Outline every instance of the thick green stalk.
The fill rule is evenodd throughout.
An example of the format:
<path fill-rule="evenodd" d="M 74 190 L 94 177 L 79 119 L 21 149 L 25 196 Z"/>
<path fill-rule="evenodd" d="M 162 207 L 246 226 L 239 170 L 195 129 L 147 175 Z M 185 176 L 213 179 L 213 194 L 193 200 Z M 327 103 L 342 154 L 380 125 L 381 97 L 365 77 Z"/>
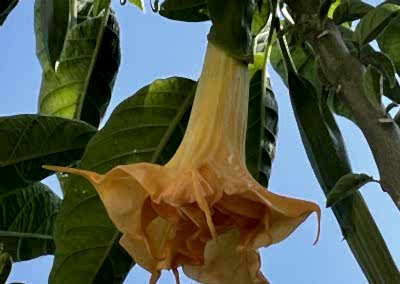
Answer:
<path fill-rule="evenodd" d="M 280 39 L 279 43 L 283 53 L 287 55 L 283 57 L 289 71 L 288 79 L 291 101 L 305 149 L 315 174 L 325 194 L 328 195 L 330 191 L 342 176 L 352 171 L 341 133 L 331 112 L 324 102 L 319 102 L 315 89 L 311 83 L 298 75 L 291 64 L 291 60 L 287 59 L 290 55 L 284 41 Z M 400 283 L 400 275 L 382 236 L 369 211 L 361 195 L 357 193 L 336 204 L 332 209 L 340 226 L 344 237 L 366 277 L 370 283 Z"/>
<path fill-rule="evenodd" d="M 364 200 L 360 194 L 357 194 L 353 199 L 352 203 L 354 230 L 346 239 L 351 250 L 364 273 L 369 283 L 400 283 L 400 274 L 397 267 L 383 238 L 372 217 Z M 340 210 L 340 208 L 332 209 L 337 217 Z"/>

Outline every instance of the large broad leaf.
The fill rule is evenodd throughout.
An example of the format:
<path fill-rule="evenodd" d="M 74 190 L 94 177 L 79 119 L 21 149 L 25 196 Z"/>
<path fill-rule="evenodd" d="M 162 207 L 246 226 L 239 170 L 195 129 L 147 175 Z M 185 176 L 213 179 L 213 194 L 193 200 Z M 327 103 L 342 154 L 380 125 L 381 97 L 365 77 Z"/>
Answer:
<path fill-rule="evenodd" d="M 209 20 L 207 5 L 207 0 L 165 0 L 162 4 L 160 8 L 159 14 L 164 17 L 169 19 L 174 20 L 189 22 L 198 22 L 205 21 Z"/>
<path fill-rule="evenodd" d="M 0 26 L 4 23 L 6 19 L 9 14 L 15 7 L 18 3 L 18 0 L 2 0 L 0 3 Z"/>
<path fill-rule="evenodd" d="M 395 86 L 396 80 L 395 76 L 396 72 L 394 64 L 390 57 L 388 57 L 385 53 L 373 51 L 375 52 L 370 52 L 364 55 L 360 58 L 361 62 L 365 65 L 371 65 L 379 70 L 379 71 L 389 83 L 390 88 L 393 88 Z"/>
<path fill-rule="evenodd" d="M 0 241 L 3 245 L 4 251 L 8 252 L 12 257 L 14 261 L 20 261 L 29 260 L 37 257 L 54 253 L 55 248 L 53 236 L 53 229 L 55 220 L 61 204 L 61 199 L 54 194 L 48 187 L 41 183 L 35 183 L 31 185 L 9 191 L 0 191 L 0 208 L 3 213 L 0 219 Z"/>
<path fill-rule="evenodd" d="M 389 3 L 384 3 L 372 10 L 363 17 L 356 27 L 353 39 L 358 42 L 361 46 L 368 43 L 376 38 L 383 33 L 393 19 L 399 15 L 400 11 L 400 6 L 395 4 Z"/>
<path fill-rule="evenodd" d="M 35 20 L 39 26 L 38 32 L 42 33 L 39 36 L 41 40 L 43 56 L 45 56 L 52 69 L 56 66 L 56 62 L 59 58 L 62 50 L 69 22 L 70 10 L 69 8 L 70 0 L 36 0 L 35 3 L 36 18 Z"/>
<path fill-rule="evenodd" d="M 303 77 L 291 72 L 289 76 L 289 88 L 292 105 L 305 149 L 309 160 L 316 176 L 325 194 L 328 195 L 339 179 L 352 171 L 346 151 L 342 136 L 333 116 L 326 104 L 322 103 L 320 108 L 318 101 L 318 97 L 315 89 L 312 84 Z M 364 201 L 359 193 L 355 193 L 332 207 L 334 213 L 342 230 L 343 235 L 365 275 L 370 283 L 396 283 L 400 281 L 400 274 L 380 233 Z"/>
<path fill-rule="evenodd" d="M 306 77 L 308 80 L 312 81 L 316 88 L 319 84 L 314 69 L 314 57 L 306 51 L 304 47 L 298 44 L 294 44 L 290 46 L 290 54 L 292 61 L 299 73 Z M 271 64 L 274 69 L 280 76 L 284 82 L 287 87 L 288 82 L 287 79 L 287 73 L 278 42 L 277 41 L 272 45 L 271 54 Z"/>
<path fill-rule="evenodd" d="M 195 82 L 188 79 L 175 77 L 163 80 L 157 80 L 120 104 L 114 111 L 106 124 L 90 142 L 82 159 L 80 167 L 103 173 L 118 165 L 145 161 L 163 164 L 171 158 L 183 137 L 191 106 L 195 89 Z M 85 180 L 76 176 L 71 176 L 64 187 L 65 197 L 56 225 L 55 235 L 57 248 L 55 261 L 50 278 L 50 284 L 67 283 L 83 284 L 92 283 L 97 275 L 96 283 L 121 283 L 131 266 L 133 260 L 117 245 L 120 235 L 110 220 L 94 188 Z"/>
<path fill-rule="evenodd" d="M 272 9 L 270 9 L 269 4 L 269 0 L 259 0 L 258 3 L 259 3 L 255 10 L 253 17 L 251 29 L 253 36 L 256 36 L 264 27 L 267 24 L 270 13 Z"/>
<path fill-rule="evenodd" d="M 374 9 L 374 7 L 368 4 L 361 1 L 344 1 L 334 10 L 333 17 L 334 22 L 338 25 L 342 24 L 346 22 L 350 22 L 361 19 L 364 16 L 369 12 Z"/>
<path fill-rule="evenodd" d="M 326 118 L 322 115 L 318 102 L 318 96 L 316 91 L 312 84 L 306 79 L 300 75 L 289 72 L 289 88 L 292 105 L 305 149 L 315 173 L 322 186 L 325 193 L 328 193 L 336 183 L 336 172 L 340 172 L 338 179 L 351 171 L 350 165 L 344 145 L 343 139 L 332 115 L 325 111 Z M 332 167 L 328 166 L 328 162 L 332 162 Z"/>
<path fill-rule="evenodd" d="M 385 53 L 390 56 L 395 65 L 397 73 L 400 74 L 400 18 L 398 17 L 391 21 L 389 25 L 381 35 L 377 39 L 378 44 L 380 49 Z"/>
<path fill-rule="evenodd" d="M 109 103 L 120 61 L 119 32 L 118 23 L 112 10 L 108 14 L 108 9 L 96 17 L 92 16 L 93 10 L 92 1 L 88 0 L 79 2 L 78 23 L 68 31 L 65 44 L 55 71 L 50 68 L 43 51 L 43 40 L 38 22 L 40 18 L 36 8 L 35 13 L 35 22 L 38 57 L 44 69 L 39 101 L 39 113 L 83 120 L 97 127 L 103 116 Z"/>
<path fill-rule="evenodd" d="M 36 115 L 15 115 L 17 116 L 0 117 L 0 139 L 1 143 L 0 152 L 0 191 L 13 189 L 17 187 L 25 186 L 34 182 L 39 181 L 48 176 L 50 172 L 41 168 L 43 164 L 58 164 L 68 165 L 80 159 L 87 144 L 90 138 L 96 133 L 96 129 L 86 123 L 55 117 Z"/>
<path fill-rule="evenodd" d="M 262 71 L 260 70 L 253 75 L 250 85 L 249 113 L 247 130 L 246 145 L 246 161 L 247 167 L 255 179 L 265 186 L 267 186 L 271 172 L 272 163 L 274 159 L 278 129 L 278 106 L 268 78 L 266 78 L 266 89 L 265 93 L 262 93 Z"/>

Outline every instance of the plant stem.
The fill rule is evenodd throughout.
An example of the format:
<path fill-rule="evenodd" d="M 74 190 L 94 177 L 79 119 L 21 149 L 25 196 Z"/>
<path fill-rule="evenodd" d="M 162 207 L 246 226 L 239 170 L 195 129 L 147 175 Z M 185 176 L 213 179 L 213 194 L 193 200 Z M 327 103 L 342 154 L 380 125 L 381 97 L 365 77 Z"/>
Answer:
<path fill-rule="evenodd" d="M 352 202 L 352 221 L 354 225 L 353 232 L 347 233 L 342 229 L 350 249 L 359 263 L 362 270 L 369 283 L 400 283 L 400 274 L 385 242 L 379 230 L 372 217 L 364 200 L 360 194 L 356 193 L 353 197 Z M 346 217 L 341 214 L 341 205 L 333 209 L 333 210 L 340 224 L 346 223 Z"/>
<path fill-rule="evenodd" d="M 371 149 L 373 150 L 375 159 L 381 163 L 385 157 L 389 159 L 393 158 L 389 147 L 399 148 L 398 128 L 393 130 L 393 126 L 379 123 L 377 118 L 384 117 L 384 110 L 377 110 L 371 105 L 363 92 L 362 81 L 362 76 L 365 70 L 358 60 L 351 56 L 344 43 L 339 32 L 334 24 L 328 22 L 326 25 L 327 35 L 318 38 L 320 32 L 311 32 L 308 39 L 316 54 L 320 56 L 324 73 L 331 84 L 336 86 L 341 85 L 343 92 L 342 96 L 347 98 L 345 103 L 354 112 L 358 112 L 357 124 L 361 127 L 369 143 L 372 143 Z M 381 234 L 360 193 L 356 193 L 332 207 L 333 212 L 341 228 L 343 235 L 369 283 L 400 283 L 400 273 Z M 308 153 L 309 158 L 323 191 L 327 195 L 341 177 L 352 171 L 346 155 L 340 155 L 340 149 L 332 149 L 334 153 L 330 153 L 333 159 L 328 160 L 321 157 L 314 157 Z M 319 7 L 304 1 L 286 0 L 292 12 L 295 12 L 296 20 L 318 13 L 308 7 Z M 384 176 L 380 168 L 381 178 L 387 188 L 387 179 L 386 174 L 390 174 L 391 169 L 384 167 Z M 395 138 L 386 144 L 386 140 L 393 137 L 378 137 L 385 134 L 385 126 Z M 397 163 L 392 173 L 396 176 L 399 165 L 399 155 L 393 163 Z M 330 124 L 330 127 L 338 128 L 333 119 Z M 338 144 L 345 146 L 340 134 Z M 382 149 L 376 149 L 381 142 L 385 144 Z M 310 145 L 317 149 L 324 145 Z M 327 170 L 334 164 L 334 170 Z M 370 130 L 370 128 L 378 128 L 378 130 Z M 389 152 L 384 156 L 384 150 Z"/>
<path fill-rule="evenodd" d="M 344 105 L 350 109 L 355 118 L 357 124 L 363 133 L 370 147 L 381 177 L 381 185 L 383 190 L 389 194 L 398 209 L 400 209 L 400 128 L 394 123 L 382 123 L 378 120 L 387 116 L 383 107 L 378 108 L 371 104 L 363 88 L 363 76 L 367 69 L 350 53 L 345 44 L 337 27 L 332 22 L 327 21 L 325 26 L 328 33 L 320 38 L 315 34 L 310 34 L 309 39 L 316 53 L 320 56 L 322 69 L 326 77 L 333 86 L 341 86 L 340 98 Z"/>

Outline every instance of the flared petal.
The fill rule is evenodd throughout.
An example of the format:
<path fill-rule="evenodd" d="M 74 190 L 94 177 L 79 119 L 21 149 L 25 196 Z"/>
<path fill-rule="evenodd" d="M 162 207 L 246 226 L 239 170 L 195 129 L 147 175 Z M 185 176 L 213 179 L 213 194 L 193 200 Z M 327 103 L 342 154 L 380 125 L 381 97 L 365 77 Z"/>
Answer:
<path fill-rule="evenodd" d="M 83 170 L 46 166 L 47 169 L 82 175 L 91 181 L 98 192 L 112 221 L 123 234 L 121 244 L 140 265 L 155 275 L 162 269 L 174 269 L 183 265 L 198 266 L 197 273 L 202 273 L 200 268 L 207 264 L 207 246 L 215 246 L 222 233 L 229 241 L 230 246 L 235 239 L 236 250 L 240 251 L 243 262 L 249 261 L 255 263 L 258 248 L 280 242 L 293 232 L 311 213 L 317 212 L 319 222 L 320 210 L 316 203 L 280 196 L 269 191 L 259 185 L 251 176 L 246 174 L 246 169 L 240 168 L 237 175 L 227 174 L 218 178 L 211 165 L 204 164 L 198 169 L 173 169 L 145 163 L 136 164 L 116 167 L 104 175 L 100 175 Z M 221 281 L 212 283 L 230 283 L 225 278 Z M 253 283 L 258 283 L 258 277 L 254 276 Z M 226 237 L 225 232 L 236 231 Z"/>
<path fill-rule="evenodd" d="M 137 263 L 152 273 L 151 283 L 155 283 L 163 269 L 173 269 L 175 276 L 178 267 L 183 266 L 185 273 L 190 277 L 203 283 L 222 284 L 257 284 L 268 283 L 260 271 L 260 257 L 256 249 L 280 242 L 296 229 L 311 213 L 316 212 L 318 217 L 318 239 L 319 232 L 320 208 L 314 203 L 282 196 L 273 193 L 263 187 L 254 179 L 246 168 L 245 145 L 249 97 L 249 77 L 247 65 L 234 59 L 213 45 L 209 44 L 203 69 L 198 85 L 188 125 L 183 139 L 175 154 L 168 163 L 163 166 L 147 163 L 140 163 L 118 166 L 103 175 L 84 170 L 47 166 L 46 169 L 80 175 L 89 180 L 97 190 L 110 218 L 123 235 L 120 242 Z"/>
<path fill-rule="evenodd" d="M 204 254 L 204 264 L 200 266 L 183 265 L 183 272 L 189 277 L 201 283 L 208 284 L 264 284 L 268 282 L 260 271 L 260 258 L 259 253 L 255 250 L 249 250 L 246 248 L 240 248 L 239 244 L 240 240 L 240 232 L 236 228 L 218 236 L 217 240 L 212 240 L 207 243 Z"/>

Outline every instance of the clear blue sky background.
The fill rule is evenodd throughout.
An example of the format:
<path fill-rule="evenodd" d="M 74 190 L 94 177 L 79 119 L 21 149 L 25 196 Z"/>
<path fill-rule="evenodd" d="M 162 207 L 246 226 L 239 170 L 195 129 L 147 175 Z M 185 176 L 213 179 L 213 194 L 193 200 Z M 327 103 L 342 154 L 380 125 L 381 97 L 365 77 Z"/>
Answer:
<path fill-rule="evenodd" d="M 367 283 L 341 234 L 339 227 L 330 209 L 325 209 L 325 198 L 315 178 L 303 148 L 288 97 L 288 92 L 277 75 L 272 72 L 273 85 L 280 108 L 279 135 L 276 160 L 274 164 L 270 186 L 272 191 L 286 195 L 316 201 L 323 209 L 321 238 L 317 246 L 312 246 L 316 231 L 316 219 L 313 215 L 293 234 L 285 241 L 277 245 L 261 250 L 262 260 L 262 271 L 272 283 L 333 283 Z M 117 1 L 113 0 L 113 5 L 117 13 L 121 29 L 122 63 L 120 68 L 108 114 L 122 101 L 133 94 L 140 88 L 156 79 L 177 75 L 197 79 L 201 70 L 206 44 L 206 37 L 209 27 L 208 23 L 190 24 L 170 21 L 150 12 L 143 14 L 130 4 L 121 7 Z M 2 100 L 0 111 L 1 116 L 36 112 L 41 76 L 41 68 L 35 56 L 35 43 L 33 25 L 33 0 L 21 1 L 0 30 L 0 93 Z M 400 265 L 399 214 L 389 199 L 375 183 L 364 187 L 362 192 L 376 220 L 396 261 Z M 378 179 L 378 174 L 369 150 L 359 130 L 350 122 L 339 119 L 340 126 L 344 134 L 355 172 L 369 173 Z M 54 257 L 46 256 L 31 261 L 14 264 L 9 280 L 33 284 L 46 284 Z M 136 266 L 132 270 L 124 283 L 137 284 L 148 283 L 149 276 L 147 272 Z M 59 186 L 55 178 L 50 178 L 45 181 L 54 191 L 60 194 Z M 165 271 L 159 283 L 173 283 L 172 275 Z M 189 279 L 182 277 L 182 283 L 195 283 Z"/>

